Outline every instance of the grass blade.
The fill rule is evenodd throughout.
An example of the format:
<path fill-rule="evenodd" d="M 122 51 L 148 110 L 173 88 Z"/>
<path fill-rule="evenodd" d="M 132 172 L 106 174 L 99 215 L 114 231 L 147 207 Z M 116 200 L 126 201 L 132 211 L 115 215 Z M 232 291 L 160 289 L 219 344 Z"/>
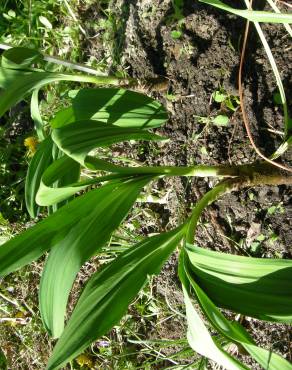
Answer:
<path fill-rule="evenodd" d="M 258 22 L 254 22 L 254 25 L 257 31 L 263 45 L 269 61 L 274 74 L 279 91 L 281 98 L 281 102 L 282 100 L 284 114 L 285 132 L 286 136 L 292 128 L 292 122 L 289 121 L 288 109 L 287 105 L 287 101 L 284 88 L 283 85 L 279 71 L 271 50 L 263 32 Z"/>
<path fill-rule="evenodd" d="M 209 5 L 211 5 L 222 10 L 224 10 L 242 17 L 254 22 L 280 23 L 284 24 L 288 23 L 292 23 L 292 14 L 275 13 L 271 12 L 261 11 L 241 10 L 233 8 L 218 0 L 199 0 L 199 1 Z"/>
<path fill-rule="evenodd" d="M 276 13 L 281 13 L 281 12 L 273 0 L 267 0 L 267 1 L 272 8 Z M 292 30 L 290 26 L 290 25 L 285 23 L 284 26 L 286 30 L 290 37 L 292 37 Z"/>

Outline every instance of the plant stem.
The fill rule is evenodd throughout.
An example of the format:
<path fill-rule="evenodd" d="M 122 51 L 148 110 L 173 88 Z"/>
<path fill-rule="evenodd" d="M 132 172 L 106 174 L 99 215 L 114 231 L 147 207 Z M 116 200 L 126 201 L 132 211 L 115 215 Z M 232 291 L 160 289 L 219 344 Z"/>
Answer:
<path fill-rule="evenodd" d="M 113 76 L 92 76 L 88 75 L 60 74 L 60 80 L 66 80 L 80 82 L 85 82 L 97 84 L 108 85 L 113 85 L 117 86 L 124 85 L 129 85 L 133 82 L 131 78 L 123 79 L 125 78 L 120 78 Z"/>
<path fill-rule="evenodd" d="M 100 71 L 86 65 L 65 60 L 55 56 L 51 56 L 43 53 L 43 60 L 47 62 L 56 64 L 91 75 L 92 76 L 78 75 L 77 74 L 76 79 L 68 78 L 68 80 L 72 80 L 80 82 L 87 82 L 101 84 L 109 84 L 118 86 L 122 86 L 133 87 L 141 85 L 145 85 L 145 87 L 151 90 L 158 91 L 166 91 L 168 87 L 168 79 L 161 77 L 153 78 L 149 78 L 141 81 L 137 79 L 131 77 L 123 78 L 119 78 L 115 76 Z M 14 46 L 4 43 L 0 43 L 0 49 L 7 50 L 13 48 Z"/>
<path fill-rule="evenodd" d="M 151 174 L 163 176 L 181 176 L 214 177 L 222 176 L 233 177 L 238 176 L 237 169 L 230 166 L 212 166 L 198 165 L 196 166 L 178 166 L 180 167 L 172 166 L 157 166 L 125 167 L 117 167 L 111 171 L 127 175 Z"/>
<path fill-rule="evenodd" d="M 199 177 L 226 177 L 230 178 L 254 176 L 255 173 L 268 173 L 266 174 L 275 173 L 274 166 L 273 166 L 264 162 L 257 162 L 249 164 L 239 165 L 216 165 L 212 166 L 206 165 L 184 166 L 152 166 L 130 167 L 124 167 L 115 165 L 93 157 L 87 157 L 87 161 L 90 165 L 90 168 L 94 170 L 101 170 L 114 173 L 118 173 L 124 175 L 128 175 L 151 174 L 161 176 L 176 176 Z"/>
<path fill-rule="evenodd" d="M 214 202 L 218 198 L 222 195 L 228 192 L 228 187 L 229 183 L 233 180 L 227 180 L 226 182 L 224 181 L 220 183 L 215 187 L 204 195 L 199 201 L 194 208 L 190 217 L 188 226 L 186 234 L 186 243 L 193 243 L 195 231 L 200 217 L 204 209 L 210 204 Z"/>

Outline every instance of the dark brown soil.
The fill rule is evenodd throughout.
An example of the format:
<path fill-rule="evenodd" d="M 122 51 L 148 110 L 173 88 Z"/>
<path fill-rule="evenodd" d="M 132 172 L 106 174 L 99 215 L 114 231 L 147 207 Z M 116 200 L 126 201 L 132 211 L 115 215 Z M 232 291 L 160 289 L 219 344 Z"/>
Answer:
<path fill-rule="evenodd" d="M 230 95 L 238 95 L 237 79 L 240 53 L 239 53 L 245 22 L 238 17 L 227 14 L 195 1 L 185 1 L 180 14 L 186 18 L 179 29 L 179 19 L 175 18 L 171 1 L 130 0 L 117 2 L 113 12 L 120 21 L 115 34 L 116 39 L 115 52 L 120 62 L 127 70 L 130 75 L 142 81 L 156 77 L 165 77 L 168 81 L 168 88 L 161 92 L 142 85 L 140 89 L 161 101 L 168 109 L 170 118 L 167 124 L 158 131 L 172 139 L 166 144 L 146 144 L 142 149 L 124 146 L 124 154 L 152 165 L 233 164 L 247 163 L 258 159 L 249 142 L 244 129 L 240 111 L 232 112 L 225 107 L 211 100 L 212 92 L 221 87 Z M 226 195 L 206 211 L 197 232 L 196 241 L 200 246 L 232 253 L 247 254 L 254 256 L 291 258 L 292 227 L 291 190 L 284 186 L 266 187 L 262 186 Z M 275 132 L 283 130 L 283 116 L 281 108 L 273 102 L 273 95 L 276 91 L 276 83 L 264 50 L 253 27 L 249 35 L 244 72 L 244 89 L 246 109 L 256 143 L 266 155 L 270 155 L 281 143 L 281 137 Z M 171 189 L 167 203 L 147 206 L 159 214 L 161 219 L 145 228 L 144 232 L 159 231 L 173 227 L 183 220 L 199 197 L 214 185 L 213 179 L 199 179 L 174 178 L 161 180 L 155 186 L 158 190 Z M 271 348 L 291 361 L 291 339 L 288 326 L 271 324 L 247 318 L 243 322 L 260 346 Z M 279 68 L 287 94 L 291 101 L 290 71 L 288 67 L 292 62 L 291 44 L 283 27 L 276 25 L 263 25 L 264 30 Z M 157 282 L 157 294 L 168 295 L 173 306 L 182 304 L 176 273 L 177 259 L 173 258 L 165 267 Z M 230 116 L 230 124 L 227 128 L 211 125 L 198 137 L 204 127 L 196 116 L 207 117 L 214 116 L 220 113 Z M 90 53 L 100 58 L 107 53 L 94 41 L 89 47 Z M 176 328 L 172 326 L 164 336 L 179 337 L 183 336 L 180 323 Z M 179 39 L 173 38 L 171 32 L 178 29 L 183 32 Z M 291 152 L 285 155 L 285 161 L 291 160 Z M 112 71 L 118 66 L 113 62 Z M 257 2 L 260 10 L 263 2 Z M 156 332 L 157 338 L 162 333 Z"/>

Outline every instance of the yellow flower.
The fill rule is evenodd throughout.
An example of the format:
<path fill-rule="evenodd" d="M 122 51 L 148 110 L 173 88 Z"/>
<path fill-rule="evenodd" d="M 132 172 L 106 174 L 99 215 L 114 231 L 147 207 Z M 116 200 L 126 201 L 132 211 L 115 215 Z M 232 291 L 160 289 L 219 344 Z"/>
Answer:
<path fill-rule="evenodd" d="M 93 362 L 91 358 L 87 355 L 86 354 L 83 354 L 79 355 L 76 359 L 76 363 L 77 361 L 78 365 L 82 367 L 86 365 L 87 367 L 92 368 L 93 368 Z"/>
<path fill-rule="evenodd" d="M 38 139 L 36 137 L 32 136 L 28 137 L 24 140 L 24 146 L 27 148 L 28 152 L 29 155 L 33 155 L 36 151 L 38 142 Z"/>

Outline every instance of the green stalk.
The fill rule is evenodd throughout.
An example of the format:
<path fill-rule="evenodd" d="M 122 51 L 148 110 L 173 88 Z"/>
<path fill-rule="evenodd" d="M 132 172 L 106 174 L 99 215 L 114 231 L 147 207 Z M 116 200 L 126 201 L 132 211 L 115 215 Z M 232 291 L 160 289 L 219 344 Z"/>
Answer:
<path fill-rule="evenodd" d="M 223 165 L 209 166 L 205 165 L 187 166 L 151 166 L 129 167 L 124 167 L 112 164 L 104 160 L 99 159 L 91 156 L 87 156 L 85 160 L 86 166 L 92 170 L 100 170 L 108 172 L 117 173 L 124 175 L 152 174 L 156 175 L 167 176 L 193 176 L 204 177 L 211 176 L 209 177 L 220 176 L 235 177 L 240 175 L 246 166 L 246 165 L 237 166 Z"/>
<path fill-rule="evenodd" d="M 124 175 L 131 175 L 150 174 L 164 176 L 175 176 L 198 177 L 226 177 L 231 178 L 252 176 L 255 173 L 274 173 L 274 167 L 265 162 L 256 162 L 251 164 L 235 165 L 215 165 L 211 166 L 207 165 L 183 166 L 152 166 L 130 167 L 123 167 L 112 164 L 103 160 L 88 156 L 86 160 L 86 163 L 91 170 L 100 170 L 108 172 L 117 173 Z"/>
<path fill-rule="evenodd" d="M 211 190 L 204 195 L 199 201 L 194 208 L 190 217 L 186 234 L 186 243 L 193 244 L 195 231 L 199 220 L 202 213 L 205 208 L 216 200 L 222 195 L 228 192 L 234 184 L 234 180 L 228 180 L 220 183 Z"/>
<path fill-rule="evenodd" d="M 108 85 L 106 84 L 118 86 L 121 84 L 128 84 L 130 81 L 130 79 L 126 79 L 120 78 L 113 76 L 98 76 L 82 75 L 64 74 L 60 74 L 60 80 L 64 80 L 80 82 L 86 82 L 90 83 Z"/>
<path fill-rule="evenodd" d="M 234 177 L 238 176 L 237 172 L 237 168 L 229 166 L 213 166 L 198 165 L 194 166 L 187 167 L 181 166 L 177 167 L 169 166 L 164 166 L 158 167 L 152 166 L 146 167 L 130 168 L 125 171 L 129 170 L 134 172 L 138 170 L 138 173 L 154 173 L 161 174 L 165 176 L 183 176 L 194 177 L 192 176 L 199 177 L 216 177 L 220 176 L 229 177 Z"/>
<path fill-rule="evenodd" d="M 127 168 L 116 166 L 105 161 L 90 157 L 90 163 L 92 164 L 96 161 L 96 168 L 100 171 L 112 173 L 107 175 L 101 176 L 71 184 L 67 187 L 55 189 L 50 188 L 55 179 L 54 177 L 49 179 L 44 176 L 42 180 L 41 187 L 36 197 L 37 203 L 41 206 L 48 206 L 66 199 L 78 191 L 82 190 L 91 185 L 109 181 L 132 179 L 147 175 L 151 176 L 153 179 L 166 176 L 195 176 L 204 177 L 208 176 L 219 177 L 228 177 L 229 180 L 236 180 L 240 179 L 240 181 L 255 177 L 259 174 L 268 174 L 273 173 L 273 168 L 265 163 L 235 166 L 207 166 L 177 167 L 163 166 L 165 167 L 137 167 Z"/>
<path fill-rule="evenodd" d="M 227 177 L 234 177 L 238 176 L 238 168 L 235 166 L 210 166 L 199 165 L 190 167 L 184 166 L 179 167 L 171 166 L 156 166 L 126 167 L 118 167 L 110 172 L 116 172 L 125 175 L 151 174 L 155 174 L 163 176 L 186 176 L 193 177 L 191 176 L 204 177 L 216 177 L 220 176 Z"/>
<path fill-rule="evenodd" d="M 279 14 L 280 12 L 281 14 L 281 12 L 274 2 L 273 0 L 267 0 L 267 1 L 271 7 L 275 12 Z M 284 23 L 286 24 L 283 24 L 286 30 L 290 36 L 291 38 L 292 36 L 292 30 L 290 26 L 291 25 Z"/>

